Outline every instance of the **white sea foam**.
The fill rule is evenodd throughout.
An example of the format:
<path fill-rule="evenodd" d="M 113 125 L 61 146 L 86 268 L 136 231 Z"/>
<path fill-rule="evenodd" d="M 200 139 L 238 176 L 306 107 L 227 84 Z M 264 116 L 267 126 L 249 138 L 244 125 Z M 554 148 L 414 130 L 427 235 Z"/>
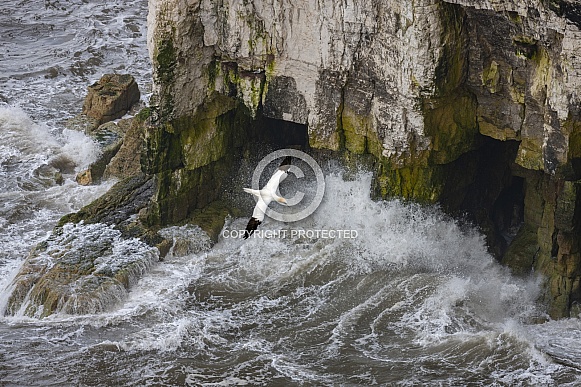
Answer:
<path fill-rule="evenodd" d="M 0 99 L 12 105 L 20 105 L 36 119 L 47 123 L 52 128 L 59 126 L 67 119 L 80 112 L 87 86 L 100 78 L 103 73 L 126 72 L 135 76 L 142 92 L 142 101 L 147 101 L 151 87 L 151 70 L 145 40 L 147 0 L 129 0 L 119 4 L 78 0 L 68 0 L 66 4 L 56 3 L 37 4 L 33 2 L 25 5 L 14 0 L 6 0 L 3 13 L 0 17 L 4 32 L 2 45 L 6 48 L 6 54 L 0 64 L 0 79 L 4 87 Z"/>
<path fill-rule="evenodd" d="M 105 332 L 89 346 L 93 352 L 114 350 L 117 357 L 172 357 L 180 354 L 198 359 L 216 359 L 206 366 L 198 360 L 184 365 L 185 378 L 193 385 L 222 385 L 235 380 L 266 384 L 275 377 L 290 383 L 333 385 L 343 380 L 348 372 L 354 384 L 391 383 L 393 371 L 409 382 L 459 383 L 470 382 L 469 374 L 490 384 L 548 384 L 570 380 L 567 366 L 554 363 L 538 346 L 552 349 L 576 365 L 575 351 L 556 341 L 552 327 L 532 336 L 527 321 L 541 312 L 535 301 L 539 289 L 538 279 L 515 279 L 489 255 L 479 234 L 446 217 L 438 209 L 397 202 L 374 202 L 369 197 L 369 175 L 364 174 L 351 181 L 344 181 L 338 174 L 327 177 L 329 196 L 310 219 L 291 226 L 269 220 L 260 226 L 272 230 L 283 228 L 356 228 L 359 232 L 356 239 L 279 238 L 239 240 L 222 239 L 210 249 L 207 238 L 199 228 L 190 226 L 172 227 L 160 232 L 176 244 L 163 262 L 153 265 L 131 289 L 125 301 L 114 310 L 96 315 L 76 316 L 54 315 L 45 323 L 76 327 L 85 326 Z M 225 227 L 242 228 L 247 219 L 230 219 Z M 126 254 L 116 250 L 110 257 Z M 446 376 L 437 370 L 447 368 Z M 223 368 L 220 361 L 232 365 Z M 87 341 L 82 333 L 78 340 Z"/>
<path fill-rule="evenodd" d="M 82 162 L 86 163 L 95 159 L 94 145 L 82 132 L 71 136 L 63 143 L 61 137 L 52 133 L 47 126 L 34 121 L 19 107 L 1 107 L 0 112 L 0 127 L 3 142 L 0 146 L 0 224 L 2 228 L 0 239 L 4 251 L 0 255 L 0 284 L 4 282 L 7 276 L 12 276 L 16 262 L 21 262 L 35 244 L 46 237 L 57 220 L 64 214 L 75 211 L 100 195 L 110 187 L 110 183 L 99 186 L 80 187 L 74 180 L 74 172 L 70 166 L 80 167 Z M 61 173 L 62 181 L 57 179 L 56 172 Z M 80 144 L 87 145 L 80 148 Z"/>
<path fill-rule="evenodd" d="M 64 145 L 60 148 L 59 153 L 62 155 L 66 155 L 76 166 L 76 171 L 81 171 L 87 168 L 92 163 L 96 161 L 101 154 L 101 150 L 96 142 L 84 134 L 84 133 L 72 130 L 64 130 L 62 136 L 64 140 Z"/>

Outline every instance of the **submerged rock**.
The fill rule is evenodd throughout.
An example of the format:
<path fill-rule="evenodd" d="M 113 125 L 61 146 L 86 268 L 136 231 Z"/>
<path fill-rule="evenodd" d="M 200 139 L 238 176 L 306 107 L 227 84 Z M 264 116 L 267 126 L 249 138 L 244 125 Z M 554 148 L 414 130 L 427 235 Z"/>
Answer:
<path fill-rule="evenodd" d="M 172 241 L 170 249 L 168 253 L 175 257 L 181 257 L 206 251 L 210 249 L 213 243 L 209 235 L 198 226 L 194 225 L 186 225 L 184 226 L 174 226 L 165 228 L 159 231 L 160 234 L 169 241 Z"/>

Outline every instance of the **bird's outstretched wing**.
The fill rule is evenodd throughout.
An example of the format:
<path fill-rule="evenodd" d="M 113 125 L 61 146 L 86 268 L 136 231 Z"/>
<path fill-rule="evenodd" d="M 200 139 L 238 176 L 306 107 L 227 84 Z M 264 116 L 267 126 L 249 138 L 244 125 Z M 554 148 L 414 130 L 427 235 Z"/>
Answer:
<path fill-rule="evenodd" d="M 287 156 L 282 162 L 273 175 L 269 180 L 264 189 L 268 190 L 272 192 L 276 192 L 280 183 L 288 176 L 288 171 L 291 165 L 291 156 Z"/>

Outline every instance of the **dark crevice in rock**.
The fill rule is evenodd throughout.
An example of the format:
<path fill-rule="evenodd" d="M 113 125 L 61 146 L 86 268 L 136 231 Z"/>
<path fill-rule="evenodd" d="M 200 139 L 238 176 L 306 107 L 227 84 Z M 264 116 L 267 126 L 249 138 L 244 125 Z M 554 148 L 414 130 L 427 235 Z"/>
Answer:
<path fill-rule="evenodd" d="M 574 1 L 560 0 L 548 0 L 548 7 L 558 15 L 565 17 L 579 28 L 581 29 L 581 5 Z"/>
<path fill-rule="evenodd" d="M 524 219 L 524 178 L 517 176 L 511 176 L 508 182 L 508 185 L 504 187 L 494 204 L 492 210 L 492 220 L 496 227 L 496 231 L 504 238 L 508 247 L 516 235 L 523 223 Z M 500 253 L 504 254 L 505 250 Z"/>
<path fill-rule="evenodd" d="M 255 129 L 258 143 L 264 143 L 268 144 L 275 149 L 289 147 L 299 147 L 306 148 L 308 145 L 308 134 L 307 125 L 293 122 L 275 119 L 267 117 L 261 117 L 255 126 L 256 130 Z"/>
<path fill-rule="evenodd" d="M 445 186 L 440 201 L 447 211 L 463 218 L 478 226 L 486 236 L 490 251 L 498 258 L 502 257 L 523 219 L 523 179 L 513 174 L 513 161 L 519 145 L 518 141 L 499 141 L 486 137 L 480 136 L 480 145 L 476 150 L 463 154 L 455 161 L 447 165 Z"/>

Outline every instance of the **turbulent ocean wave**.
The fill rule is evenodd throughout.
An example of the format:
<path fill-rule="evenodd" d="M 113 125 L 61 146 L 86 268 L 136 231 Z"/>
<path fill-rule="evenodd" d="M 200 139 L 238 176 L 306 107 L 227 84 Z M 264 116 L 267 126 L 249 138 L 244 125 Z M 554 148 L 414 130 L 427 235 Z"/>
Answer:
<path fill-rule="evenodd" d="M 358 230 L 358 238 L 312 239 L 301 237 L 238 239 L 222 238 L 211 248 L 203 231 L 193 226 L 172 227 L 161 231 L 175 245 L 163 262 L 157 263 L 132 287 L 127 300 L 108 313 L 73 316 L 58 314 L 41 321 L 7 318 L 4 334 L 15 339 L 4 348 L 10 353 L 25 343 L 35 349 L 23 350 L 22 356 L 33 359 L 31 369 L 57 381 L 57 370 L 39 362 L 38 356 L 56 343 L 58 362 L 69 364 L 68 383 L 76 384 L 157 385 L 369 385 L 378 384 L 575 385 L 581 374 L 573 364 L 579 364 L 579 350 L 565 344 L 567 340 L 561 337 L 574 322 L 533 323 L 544 316 L 544 309 L 536 301 L 540 291 L 539 278 L 515 278 L 487 253 L 483 238 L 477 231 L 449 218 L 436 209 L 396 201 L 376 202 L 368 198 L 372 175 L 364 173 L 346 182 L 337 171 L 325 177 L 329 196 L 311 217 L 292 225 L 270 220 L 260 226 L 269 230 L 351 228 Z M 240 227 L 247 219 L 228 219 L 224 229 Z M 34 331 L 39 337 L 27 338 L 19 336 L 26 331 Z M 16 356 L 8 359 L 9 368 L 15 365 Z"/>

